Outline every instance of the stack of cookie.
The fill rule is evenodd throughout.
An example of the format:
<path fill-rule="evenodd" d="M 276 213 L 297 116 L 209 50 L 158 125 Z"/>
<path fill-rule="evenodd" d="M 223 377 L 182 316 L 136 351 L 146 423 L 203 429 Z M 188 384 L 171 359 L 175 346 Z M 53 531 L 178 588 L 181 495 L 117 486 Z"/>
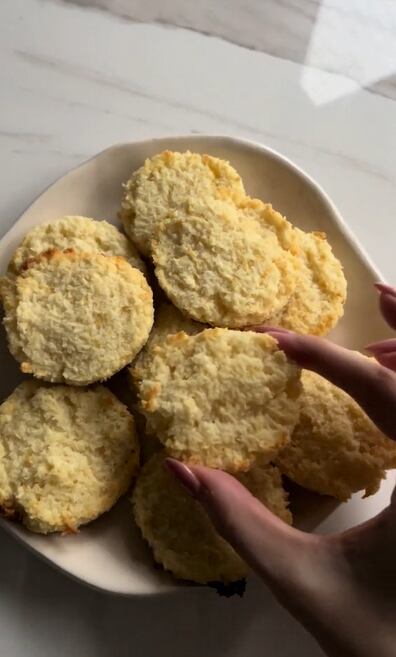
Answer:
<path fill-rule="evenodd" d="M 153 259 L 157 280 L 169 299 L 185 315 L 197 321 L 220 327 L 237 328 L 267 322 L 304 333 L 323 335 L 331 329 L 342 315 L 346 294 L 346 282 L 342 269 L 323 233 L 306 233 L 294 227 L 268 203 L 246 196 L 241 178 L 228 163 L 209 156 L 165 152 L 145 162 L 126 184 L 120 215 L 126 232 L 141 253 Z"/>
<path fill-rule="evenodd" d="M 32 374 L 36 380 L 28 380 L 21 384 L 0 408 L 0 505 L 7 517 L 19 517 L 31 530 L 46 533 L 55 531 L 74 532 L 82 524 L 90 521 L 109 509 L 129 487 L 139 465 L 139 447 L 132 415 L 108 389 L 100 385 L 89 388 L 85 386 L 108 378 L 132 361 L 147 340 L 153 321 L 152 293 L 144 275 L 145 267 L 132 244 L 111 224 L 84 217 L 67 217 L 35 228 L 25 238 L 10 262 L 7 275 L 1 279 L 1 293 L 5 314 L 4 321 L 10 350 L 24 373 Z M 66 384 L 55 386 L 43 382 Z"/>
<path fill-rule="evenodd" d="M 24 373 L 33 374 L 0 406 L 0 505 L 6 515 L 19 517 L 33 532 L 73 531 L 111 507 L 131 483 L 138 470 L 139 450 L 133 415 L 102 383 L 127 365 L 131 389 L 137 397 L 139 435 L 144 464 L 137 479 L 132 498 L 134 516 L 157 561 L 176 576 L 202 583 L 237 580 L 246 574 L 247 566 L 214 530 L 199 505 L 185 493 L 164 468 L 165 455 L 226 470 L 239 478 L 261 501 L 286 522 L 292 522 L 281 474 L 308 488 L 343 500 L 361 488 L 371 495 L 377 488 L 386 468 L 396 466 L 396 450 L 349 397 L 314 374 L 303 372 L 285 357 L 272 337 L 248 329 L 260 323 L 274 324 L 305 333 L 325 335 L 342 316 L 347 288 L 342 268 L 323 234 L 302 232 L 264 201 L 247 197 L 240 175 L 226 162 L 206 155 L 164 152 L 146 161 L 125 185 L 120 215 L 127 237 L 107 222 L 81 217 L 67 217 L 33 229 L 18 248 L 0 285 L 9 347 Z M 155 319 L 152 288 L 156 289 Z"/>
<path fill-rule="evenodd" d="M 313 335 L 325 335 L 342 316 L 347 284 L 341 267 L 323 233 L 306 233 L 294 226 L 267 203 L 247 197 L 240 175 L 227 163 L 209 156 L 166 152 L 147 160 L 126 184 L 120 215 L 127 234 L 141 253 L 149 259 L 166 300 L 158 309 L 149 341 L 130 369 L 131 383 L 138 395 L 138 409 L 146 420 L 145 429 L 151 441 L 155 437 L 159 451 L 143 467 L 133 494 L 134 516 L 157 561 L 179 577 L 200 582 L 233 580 L 246 573 L 246 566 L 215 533 L 199 506 L 181 490 L 162 466 L 166 453 L 186 462 L 211 466 L 233 473 L 275 513 L 288 522 L 292 522 L 280 472 L 307 488 L 345 501 L 357 490 L 375 493 L 386 469 L 396 465 L 396 447 L 382 435 L 350 397 L 315 374 L 302 372 L 285 358 L 271 337 L 240 328 L 266 323 Z"/>

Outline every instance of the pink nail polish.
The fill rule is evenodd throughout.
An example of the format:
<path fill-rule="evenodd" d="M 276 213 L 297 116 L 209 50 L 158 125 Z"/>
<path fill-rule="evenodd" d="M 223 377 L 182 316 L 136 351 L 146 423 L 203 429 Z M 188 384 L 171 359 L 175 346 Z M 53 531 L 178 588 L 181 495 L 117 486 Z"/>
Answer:
<path fill-rule="evenodd" d="M 392 352 L 396 351 L 396 339 L 390 339 L 374 343 L 372 343 L 365 346 L 365 349 L 370 352 L 375 354 Z"/>
<path fill-rule="evenodd" d="M 200 481 L 188 466 L 172 458 L 166 458 L 165 462 L 165 466 L 191 496 L 196 497 L 200 491 L 201 487 Z"/>
<path fill-rule="evenodd" d="M 290 333 L 290 331 L 286 329 L 280 327 L 264 326 L 257 326 L 250 329 L 257 332 L 264 333 L 268 333 L 272 334 L 273 333 L 282 334 L 286 334 Z"/>
<path fill-rule="evenodd" d="M 389 285 L 379 282 L 374 284 L 374 286 L 380 293 L 392 295 L 392 296 L 396 297 L 396 289 L 393 287 Z"/>

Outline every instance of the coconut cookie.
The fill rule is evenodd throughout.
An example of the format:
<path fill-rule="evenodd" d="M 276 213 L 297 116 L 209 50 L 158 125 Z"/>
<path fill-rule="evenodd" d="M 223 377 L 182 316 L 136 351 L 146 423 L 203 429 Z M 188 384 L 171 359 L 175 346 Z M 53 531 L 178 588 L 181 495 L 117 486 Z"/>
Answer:
<path fill-rule="evenodd" d="M 160 453 L 151 458 L 143 468 L 137 480 L 132 499 L 134 516 L 143 536 L 152 548 L 155 560 L 177 577 L 199 583 L 219 582 L 229 583 L 245 577 L 248 572 L 248 567 L 229 545 L 216 531 L 199 503 L 188 495 L 164 467 L 164 456 Z M 291 515 L 287 508 L 287 496 L 282 487 L 281 477 L 277 468 L 267 465 L 253 470 L 239 477 L 242 483 L 271 510 L 287 522 L 291 523 Z"/>
<path fill-rule="evenodd" d="M 10 349 L 15 358 L 21 363 L 21 370 L 47 381 L 83 385 L 108 378 L 131 361 L 147 341 L 153 322 L 153 310 L 152 293 L 143 274 L 120 257 L 69 251 L 48 251 L 29 261 L 17 277 L 4 277 L 0 288 L 5 310 L 4 324 L 8 335 Z"/>
<path fill-rule="evenodd" d="M 248 219 L 252 221 L 256 221 L 259 227 L 272 231 L 275 235 L 282 249 L 298 254 L 300 249 L 294 228 L 290 222 L 269 203 L 265 203 L 259 199 L 253 198 L 247 196 L 237 200 L 235 204 L 238 214 L 241 220 Z"/>
<path fill-rule="evenodd" d="M 71 249 L 88 253 L 101 253 L 105 255 L 116 255 L 124 257 L 130 264 L 145 273 L 145 266 L 135 247 L 117 228 L 106 221 L 98 221 L 84 216 L 67 216 L 45 224 L 39 225 L 29 231 L 16 251 L 9 265 L 9 272 L 18 273 L 25 261 L 46 251 L 52 249 L 60 250 Z"/>
<path fill-rule="evenodd" d="M 342 266 L 334 255 L 324 233 L 306 233 L 296 228 L 295 230 L 299 252 L 297 282 L 295 290 L 285 308 L 268 322 L 304 334 L 325 335 L 334 327 L 343 314 L 346 297 L 347 285 Z"/>
<path fill-rule="evenodd" d="M 175 212 L 160 223 L 157 229 L 156 239 L 152 243 L 155 272 L 160 285 L 172 302 L 185 314 L 197 321 L 217 326 L 236 328 L 262 323 L 284 307 L 290 298 L 296 286 L 295 255 L 287 248 L 283 248 L 276 229 L 266 221 L 264 216 L 255 213 L 253 218 L 233 204 L 221 201 L 201 205 L 191 202 L 189 212 Z"/>
<path fill-rule="evenodd" d="M 309 371 L 303 371 L 302 376 L 303 391 L 301 395 L 301 412 L 299 421 L 292 435 L 291 442 L 276 456 L 276 463 L 284 474 L 303 487 L 319 493 L 332 496 L 342 501 L 347 500 L 355 491 L 364 490 L 366 497 L 376 492 L 387 469 L 396 467 L 396 444 L 381 433 L 352 398 L 344 392 L 317 374 Z"/>
<path fill-rule="evenodd" d="M 133 173 L 129 181 L 124 185 L 125 191 L 119 214 L 126 232 L 142 254 L 151 255 L 151 242 L 156 225 L 167 216 L 170 210 L 178 209 L 184 211 L 190 198 L 202 201 L 208 198 L 238 198 L 244 196 L 244 188 L 240 176 L 228 162 L 208 155 L 203 155 L 189 152 L 181 153 L 166 151 L 144 161 L 144 165 Z"/>
<path fill-rule="evenodd" d="M 81 525 L 89 522 L 111 508 L 120 496 L 126 492 L 138 468 L 139 450 L 132 416 L 110 391 L 101 386 L 87 390 L 65 386 L 49 387 L 31 380 L 22 383 L 0 407 L 0 508 L 6 516 L 20 519 L 30 530 L 42 533 L 59 532 L 74 532 Z"/>
<path fill-rule="evenodd" d="M 288 362 L 284 353 L 278 349 L 276 341 L 269 336 L 252 332 L 242 332 L 223 329 L 207 329 L 194 336 L 178 333 L 169 337 L 152 352 L 150 361 L 145 364 L 143 378 L 136 374 L 141 409 L 146 417 L 148 432 L 158 436 L 169 454 L 188 462 L 202 464 L 234 472 L 247 470 L 256 462 L 268 462 L 287 443 L 298 418 L 300 385 L 299 380 L 299 369 L 295 364 Z"/>
<path fill-rule="evenodd" d="M 150 361 L 152 351 L 155 347 L 163 342 L 167 336 L 182 331 L 189 335 L 193 335 L 204 330 L 205 326 L 199 323 L 193 321 L 182 315 L 178 309 L 172 305 L 167 303 L 162 303 L 155 314 L 154 324 L 148 340 L 146 344 L 135 360 L 130 369 L 131 376 L 134 370 L 138 374 L 139 378 L 142 378 L 146 361 Z"/>

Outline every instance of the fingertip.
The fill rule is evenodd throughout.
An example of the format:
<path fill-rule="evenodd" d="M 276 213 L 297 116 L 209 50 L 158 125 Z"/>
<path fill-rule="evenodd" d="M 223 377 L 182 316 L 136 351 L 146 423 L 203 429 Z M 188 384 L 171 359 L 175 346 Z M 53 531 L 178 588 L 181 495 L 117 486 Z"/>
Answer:
<path fill-rule="evenodd" d="M 201 484 L 199 479 L 189 466 L 175 459 L 167 457 L 164 462 L 165 467 L 177 480 L 190 495 L 197 498 L 201 488 Z"/>
<path fill-rule="evenodd" d="M 314 336 L 303 335 L 286 330 L 272 329 L 266 333 L 272 336 L 277 342 L 280 349 L 285 352 L 286 356 L 294 361 L 303 368 L 311 368 L 316 369 L 316 364 L 322 361 L 325 357 L 328 343 L 321 339 Z"/>
<path fill-rule="evenodd" d="M 374 283 L 374 286 L 380 294 L 388 294 L 394 296 L 392 297 L 396 297 L 396 288 L 393 287 L 387 284 L 381 282 L 378 282 Z"/>
<path fill-rule="evenodd" d="M 276 340 L 280 349 L 285 352 L 286 356 L 293 360 L 302 366 L 306 366 L 306 358 L 309 352 L 306 340 L 316 339 L 309 336 L 302 336 L 287 329 L 263 325 L 261 326 L 254 327 L 254 332 L 263 333 L 270 336 Z"/>
<path fill-rule="evenodd" d="M 388 340 L 384 340 L 379 342 L 371 343 L 365 346 L 364 349 L 372 354 L 377 354 L 391 352 L 396 350 L 396 339 L 390 339 Z"/>
<path fill-rule="evenodd" d="M 270 334 L 275 333 L 284 334 L 288 334 L 293 333 L 287 329 L 280 327 L 265 325 L 259 325 L 257 326 L 248 327 L 247 331 L 248 330 L 252 330 L 259 333 L 265 333 Z"/>

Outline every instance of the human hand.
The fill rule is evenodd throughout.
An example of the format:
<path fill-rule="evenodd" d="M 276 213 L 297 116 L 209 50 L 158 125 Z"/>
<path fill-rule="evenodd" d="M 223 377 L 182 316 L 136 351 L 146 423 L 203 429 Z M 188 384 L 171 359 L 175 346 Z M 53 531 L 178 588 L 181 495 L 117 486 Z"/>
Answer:
<path fill-rule="evenodd" d="M 218 531 L 265 581 L 281 603 L 311 632 L 328 655 L 334 657 L 388 657 L 396 655 L 396 494 L 394 490 L 390 505 L 372 520 L 340 534 L 321 536 L 306 533 L 290 527 L 270 512 L 234 478 L 226 473 L 201 466 L 187 466 L 169 458 L 168 467 L 190 493 L 202 504 Z M 359 358 L 352 352 L 320 338 L 297 335 L 285 330 L 263 328 L 257 330 L 267 332 L 277 339 L 281 349 L 304 368 L 313 370 L 353 396 L 379 428 L 392 439 L 396 440 L 396 373 L 396 338 L 367 346 L 380 364 Z M 396 290 L 378 283 L 381 311 L 390 326 L 396 330 Z"/>

